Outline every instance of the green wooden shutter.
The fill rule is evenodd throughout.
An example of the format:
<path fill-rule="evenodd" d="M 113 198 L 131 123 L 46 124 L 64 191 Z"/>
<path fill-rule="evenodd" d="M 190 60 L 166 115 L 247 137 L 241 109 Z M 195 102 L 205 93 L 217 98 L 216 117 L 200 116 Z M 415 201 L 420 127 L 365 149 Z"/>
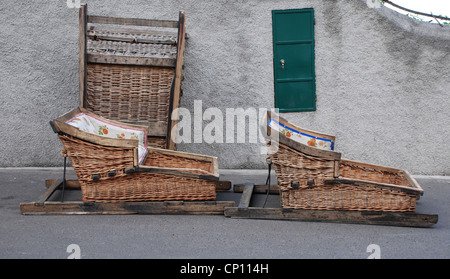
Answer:
<path fill-rule="evenodd" d="M 299 10 L 272 10 L 273 34 L 274 69 L 275 106 L 281 112 L 306 111 L 316 111 L 315 76 L 314 45 L 314 9 L 301 9 Z"/>

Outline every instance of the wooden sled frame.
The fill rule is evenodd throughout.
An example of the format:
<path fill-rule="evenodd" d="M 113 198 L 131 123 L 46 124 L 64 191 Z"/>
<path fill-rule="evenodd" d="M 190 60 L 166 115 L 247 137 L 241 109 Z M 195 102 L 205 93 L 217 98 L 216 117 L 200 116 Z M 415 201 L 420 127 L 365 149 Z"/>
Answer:
<path fill-rule="evenodd" d="M 224 214 L 224 208 L 236 206 L 234 201 L 165 201 L 157 202 L 153 201 L 149 202 L 104 202 L 100 203 L 94 202 L 72 201 L 52 201 L 52 195 L 63 186 L 63 179 L 53 179 L 51 180 L 46 180 L 46 185 L 47 189 L 35 202 L 25 202 L 20 204 L 20 210 L 23 215 L 97 215 L 114 214 L 118 215 L 131 214 L 168 214 L 185 215 L 189 214 L 196 215 L 220 215 Z M 80 190 L 80 185 L 77 180 L 65 180 L 65 190 Z M 218 181 L 216 187 L 216 191 L 225 191 L 231 188 L 231 181 Z"/>
<path fill-rule="evenodd" d="M 236 218 L 259 219 L 279 220 L 340 223 L 375 225 L 411 227 L 421 227 L 423 228 L 432 226 L 438 222 L 438 214 L 423 214 L 412 212 L 385 212 L 363 211 L 333 210 L 290 209 L 284 208 L 273 208 L 249 207 L 253 194 L 262 193 L 267 193 L 267 185 L 255 185 L 251 183 L 244 184 L 238 184 L 234 185 L 234 192 L 243 192 L 238 207 L 225 207 L 224 215 L 227 217 Z M 275 185 L 270 185 L 270 194 L 279 194 L 279 186 Z"/>

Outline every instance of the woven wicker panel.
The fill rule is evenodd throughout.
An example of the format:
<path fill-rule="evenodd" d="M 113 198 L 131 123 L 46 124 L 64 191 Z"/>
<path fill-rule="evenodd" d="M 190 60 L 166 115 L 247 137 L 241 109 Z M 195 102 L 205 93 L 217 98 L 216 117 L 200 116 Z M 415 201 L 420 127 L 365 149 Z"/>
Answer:
<path fill-rule="evenodd" d="M 161 148 L 165 149 L 167 146 L 167 142 L 165 137 L 158 137 L 148 136 L 147 139 L 147 146 L 152 147 Z"/>
<path fill-rule="evenodd" d="M 192 169 L 191 172 L 201 174 L 206 174 L 214 172 L 213 165 L 210 161 L 198 160 L 190 158 L 183 158 L 155 151 L 150 151 L 148 155 L 144 164 L 157 167 L 178 168 L 185 168 Z"/>
<path fill-rule="evenodd" d="M 177 200 L 193 201 L 198 200 L 215 200 L 216 196 L 215 187 L 215 181 L 211 181 L 184 177 L 174 177 L 169 175 L 152 173 L 134 173 L 124 177 L 119 177 L 113 180 L 95 181 L 85 182 L 87 181 L 80 181 L 82 191 L 83 201 L 107 202 L 122 201 L 154 201 Z"/>
<path fill-rule="evenodd" d="M 391 172 L 368 168 L 340 162 L 340 177 L 345 178 L 356 179 L 370 181 L 380 183 L 384 183 L 398 185 L 410 186 L 409 182 L 405 176 L 398 173 Z"/>
<path fill-rule="evenodd" d="M 63 151 L 70 159 L 81 186 L 83 201 L 105 202 L 124 201 L 153 201 L 176 200 L 212 200 L 216 199 L 215 181 L 208 180 L 192 177 L 149 172 L 124 173 L 125 169 L 134 167 L 133 162 L 134 148 L 127 148 L 107 147 L 91 143 L 72 137 L 64 135 L 58 135 L 64 147 Z M 207 170 L 212 169 L 211 162 L 196 160 L 185 160 L 181 156 L 176 164 L 177 156 L 164 156 L 160 153 L 158 163 L 163 167 L 180 166 L 179 170 L 194 173 L 205 173 L 201 171 L 194 171 L 193 169 Z M 155 160 L 156 152 L 143 164 L 148 167 Z M 97 181 L 92 179 L 92 174 L 101 175 Z M 107 172 L 115 170 L 115 176 L 109 176 Z"/>
<path fill-rule="evenodd" d="M 134 148 L 119 148 L 102 146 L 86 142 L 76 138 L 64 135 L 58 135 L 62 143 L 63 143 L 65 155 L 69 157 L 76 174 L 80 182 L 83 181 L 92 180 L 92 174 L 99 174 L 101 180 L 108 179 L 108 172 L 112 170 L 116 170 L 116 177 L 127 175 L 123 171 L 124 169 L 133 167 L 134 155 Z"/>
<path fill-rule="evenodd" d="M 320 187 L 313 187 L 305 189 L 289 190 L 281 192 L 281 203 L 283 208 L 307 209 L 326 210 L 350 210 L 402 212 L 411 211 L 415 211 L 417 196 L 399 191 L 396 191 L 374 187 L 358 185 L 337 184 L 331 185 L 323 185 Z"/>
<path fill-rule="evenodd" d="M 85 108 L 99 115 L 112 120 L 134 122 L 168 122 L 170 91 L 171 86 L 174 75 L 174 69 L 170 68 L 103 64 L 87 64 L 87 86 Z"/>
<path fill-rule="evenodd" d="M 307 183 L 310 180 L 314 180 L 315 185 L 320 185 L 326 179 L 333 179 L 334 173 L 334 160 L 328 160 L 304 154 L 293 149 L 285 145 L 280 143 L 277 153 L 271 155 L 271 159 L 275 170 L 279 185 L 283 189 L 290 186 L 292 182 L 299 182 L 299 187 L 308 187 Z"/>
<path fill-rule="evenodd" d="M 392 188 L 384 188 L 376 183 L 411 186 L 406 177 L 399 172 L 397 173 L 365 167 L 340 162 L 340 177 L 354 182 L 350 183 L 338 183 L 326 184 L 325 180 L 334 180 L 334 161 L 307 155 L 280 143 L 277 153 L 271 155 L 272 161 L 280 187 L 281 207 L 286 208 L 326 210 L 351 210 L 374 211 L 415 211 L 416 201 L 419 197 L 418 194 L 410 193 Z M 292 182 L 299 182 L 298 188 L 292 188 Z M 309 180 L 313 180 L 313 185 L 308 185 Z M 366 181 L 373 185 L 362 183 Z"/>

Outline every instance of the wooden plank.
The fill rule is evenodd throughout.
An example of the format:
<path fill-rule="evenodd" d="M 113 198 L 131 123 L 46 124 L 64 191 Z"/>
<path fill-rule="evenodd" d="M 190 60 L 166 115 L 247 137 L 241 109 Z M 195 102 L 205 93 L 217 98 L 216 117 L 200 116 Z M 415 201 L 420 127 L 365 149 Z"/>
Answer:
<path fill-rule="evenodd" d="M 79 9 L 79 106 L 84 107 L 85 100 L 87 73 L 87 68 L 86 70 L 87 63 L 86 59 L 87 47 L 86 35 L 87 23 L 87 3 L 82 3 Z"/>
<path fill-rule="evenodd" d="M 76 201 L 74 202 L 45 202 L 41 204 L 29 203 L 21 203 L 20 208 L 23 215 L 49 215 L 72 214 L 145 214 L 177 214 L 181 215 L 188 214 L 203 214 L 208 215 L 213 214 L 222 215 L 225 207 L 231 207 L 236 204 L 232 201 L 195 201 L 189 202 L 179 201 L 157 202 L 107 202 L 103 203 L 83 202 Z"/>
<path fill-rule="evenodd" d="M 177 58 L 176 62 L 174 83 L 172 103 L 171 108 L 169 112 L 169 127 L 167 135 L 168 143 L 167 142 L 168 149 L 174 150 L 176 145 L 172 138 L 172 131 L 175 126 L 177 122 L 178 116 L 178 109 L 180 101 L 181 95 L 181 91 L 182 71 L 184 55 L 185 41 L 185 35 L 186 31 L 185 24 L 185 16 L 184 12 L 180 12 L 179 14 L 178 35 Z"/>
<path fill-rule="evenodd" d="M 358 211 L 342 211 L 320 210 L 287 209 L 283 208 L 260 208 L 250 207 L 245 209 L 236 207 L 225 208 L 224 214 L 228 217 L 235 218 L 264 219 L 281 220 L 316 222 L 349 223 L 354 224 L 382 225 L 391 226 L 418 227 L 429 227 L 437 223 L 438 219 L 438 215 L 432 214 L 421 214 L 410 212 L 380 212 Z"/>
<path fill-rule="evenodd" d="M 99 54 L 87 53 L 87 62 L 91 63 L 110 64 L 133 65 L 155 66 L 162 67 L 175 67 L 176 63 L 176 60 L 171 58 L 165 58 L 147 57 L 135 56 L 115 55 L 111 55 Z"/>
<path fill-rule="evenodd" d="M 262 194 L 266 194 L 267 192 L 267 185 L 254 185 L 253 192 L 254 193 Z M 245 185 L 246 184 L 235 184 L 233 187 L 233 191 L 236 193 L 241 193 L 244 191 Z M 280 189 L 279 185 L 271 185 L 270 188 L 270 194 L 279 194 L 280 190 Z"/>
<path fill-rule="evenodd" d="M 246 183 L 243 190 L 243 195 L 242 193 L 241 198 L 238 207 L 240 209 L 244 208 L 248 208 L 250 203 L 251 198 L 253 193 L 254 185 L 253 183 Z"/>
<path fill-rule="evenodd" d="M 61 186 L 63 182 L 62 179 L 57 179 L 51 184 L 43 194 L 39 197 L 37 201 L 32 204 L 38 205 L 42 204 L 48 200 L 49 198 L 54 192 L 57 189 Z"/>
<path fill-rule="evenodd" d="M 178 21 L 170 20 L 156 20 L 152 19 L 130 18 L 112 17 L 104 16 L 100 16 L 90 15 L 86 18 L 89 23 L 108 24 L 122 25 L 143 26 L 153 27 L 174 28 L 178 28 Z"/>

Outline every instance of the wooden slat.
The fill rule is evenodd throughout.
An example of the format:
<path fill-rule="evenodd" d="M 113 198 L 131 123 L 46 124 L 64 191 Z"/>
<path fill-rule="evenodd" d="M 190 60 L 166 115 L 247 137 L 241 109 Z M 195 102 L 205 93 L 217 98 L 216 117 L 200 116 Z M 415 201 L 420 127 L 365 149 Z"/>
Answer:
<path fill-rule="evenodd" d="M 225 208 L 224 214 L 228 217 L 235 218 L 264 219 L 297 221 L 320 222 L 350 223 L 355 224 L 383 225 L 390 226 L 419 227 L 428 227 L 437 223 L 438 219 L 438 215 L 430 214 L 420 214 L 409 212 L 380 212 L 358 211 L 342 211 L 320 210 L 287 209 L 281 208 L 257 208 L 251 207 L 246 209 L 235 207 Z"/>
<path fill-rule="evenodd" d="M 89 15 L 87 18 L 88 23 L 109 24 L 123 25 L 142 26 L 154 27 L 173 28 L 178 28 L 178 22 L 171 20 L 157 20 L 151 19 L 129 18 L 114 17 Z"/>
<path fill-rule="evenodd" d="M 211 201 L 185 202 L 181 201 L 159 202 L 122 202 L 100 203 L 93 203 L 76 201 L 74 202 L 47 202 L 37 205 L 34 203 L 21 203 L 20 208 L 23 215 L 55 215 L 64 214 L 96 214 L 215 214 L 222 215 L 225 207 L 231 207 L 236 204 L 232 201 Z"/>
<path fill-rule="evenodd" d="M 40 205 L 47 201 L 54 192 L 56 190 L 61 186 L 63 182 L 62 179 L 58 179 L 56 180 L 55 180 L 39 198 L 36 202 L 32 203 L 34 205 Z"/>
<path fill-rule="evenodd" d="M 86 88 L 87 72 L 86 70 L 87 60 L 86 56 L 87 52 L 86 30 L 87 26 L 87 3 L 82 3 L 79 10 L 79 106 L 84 107 L 85 100 L 86 96 Z"/>
<path fill-rule="evenodd" d="M 156 66 L 161 67 L 175 67 L 176 60 L 171 58 L 158 58 L 131 56 L 114 55 L 94 54 L 87 54 L 87 62 L 91 63 L 110 64 L 134 65 Z"/>
<path fill-rule="evenodd" d="M 267 185 L 254 185 L 253 192 L 253 193 L 262 194 L 266 194 L 267 192 Z M 235 184 L 233 187 L 233 191 L 236 193 L 241 193 L 244 191 L 245 185 L 246 184 Z M 270 185 L 270 194 L 279 194 L 280 190 L 280 189 L 279 185 Z"/>
<path fill-rule="evenodd" d="M 168 149 L 175 150 L 175 143 L 172 139 L 171 133 L 177 122 L 178 116 L 178 109 L 180 101 L 181 93 L 182 70 L 183 64 L 184 55 L 185 39 L 186 28 L 185 27 L 185 16 L 184 12 L 180 12 L 179 17 L 178 34 L 177 57 L 175 71 L 174 86 L 173 91 L 172 106 L 170 112 L 169 120 L 170 119 L 169 127 L 167 135 L 168 143 L 167 142 Z"/>
<path fill-rule="evenodd" d="M 250 203 L 251 198 L 253 193 L 254 185 L 253 183 L 246 183 L 243 190 L 243 195 L 242 193 L 240 201 L 238 207 L 239 208 L 248 208 Z"/>
<path fill-rule="evenodd" d="M 89 35 L 88 33 L 87 37 L 93 39 L 97 40 L 112 41 L 124 42 L 133 43 L 140 43 L 155 44 L 176 45 L 176 41 L 174 40 L 165 40 L 155 39 L 137 38 L 131 37 L 117 36 L 107 35 L 109 36 L 103 35 Z"/>

